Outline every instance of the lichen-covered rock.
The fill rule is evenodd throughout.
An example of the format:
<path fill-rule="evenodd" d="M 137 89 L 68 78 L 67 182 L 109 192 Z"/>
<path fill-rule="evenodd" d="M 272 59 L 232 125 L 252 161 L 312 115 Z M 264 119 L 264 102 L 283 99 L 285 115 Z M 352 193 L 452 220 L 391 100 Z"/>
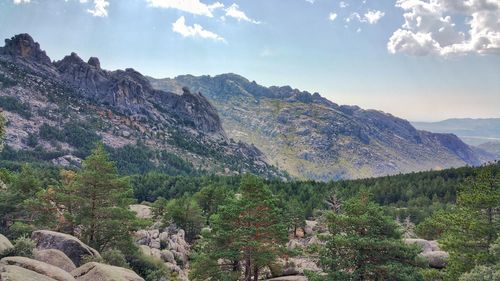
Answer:
<path fill-rule="evenodd" d="M 420 255 L 424 257 L 428 262 L 430 267 L 432 268 L 441 269 L 446 267 L 448 258 L 449 258 L 449 254 L 447 252 L 441 251 L 428 251 L 430 252 L 425 252 L 421 254 Z"/>
<path fill-rule="evenodd" d="M 95 257 L 100 257 L 100 254 L 96 250 L 85 244 L 75 237 L 67 234 L 52 231 L 44 230 L 41 230 L 33 232 L 31 239 L 36 242 L 36 248 L 40 250 L 45 249 L 56 249 L 62 251 L 66 256 L 70 258 L 76 266 L 81 265 L 81 260 L 84 256 L 89 255 Z"/>
<path fill-rule="evenodd" d="M 415 239 L 407 238 L 409 239 L 404 239 L 404 242 L 409 245 L 415 245 L 419 246 L 422 250 L 423 253 L 434 251 L 434 250 L 437 246 L 437 243 L 430 243 L 432 242 L 424 239 Z"/>
<path fill-rule="evenodd" d="M 71 275 L 72 274 L 76 280 L 81 281 L 144 281 L 144 279 L 139 276 L 133 271 L 128 269 L 94 262 L 90 262 L 72 271 Z"/>
<path fill-rule="evenodd" d="M 169 262 L 173 264 L 176 264 L 175 258 L 173 253 L 171 251 L 167 250 L 162 250 L 161 253 L 161 259 L 166 262 Z"/>
<path fill-rule="evenodd" d="M 38 250 L 34 251 L 34 259 L 43 262 L 47 263 L 60 268 L 68 272 L 72 271 L 77 268 L 72 261 L 72 260 L 67 257 L 62 251 L 55 249 L 46 249 L 44 250 Z"/>
<path fill-rule="evenodd" d="M 24 257 L 7 257 L 0 260 L 0 263 L 5 265 L 12 266 L 17 266 L 37 273 L 51 278 L 58 281 L 75 281 L 72 275 L 60 268 L 47 263 L 32 259 Z"/>
<path fill-rule="evenodd" d="M 57 280 L 49 277 L 27 269 L 18 266 L 12 265 L 0 265 L 0 280 L 5 281 L 57 281 Z"/>
<path fill-rule="evenodd" d="M 143 255 L 149 256 L 153 255 L 151 253 L 151 248 L 149 246 L 145 245 L 141 245 L 140 244 L 139 249 Z"/>
<path fill-rule="evenodd" d="M 9 239 L 4 236 L 5 235 L 0 234 L 0 254 L 9 249 L 13 248 L 13 246 Z"/>
<path fill-rule="evenodd" d="M 295 240 L 290 240 L 287 245 L 287 249 L 289 250 L 293 250 L 297 248 L 301 248 L 303 246 L 300 243 Z"/>
<path fill-rule="evenodd" d="M 152 214 L 151 207 L 150 207 L 146 205 L 139 204 L 135 204 L 129 206 L 130 209 L 135 212 L 137 217 L 143 219 L 150 219 L 152 218 Z"/>

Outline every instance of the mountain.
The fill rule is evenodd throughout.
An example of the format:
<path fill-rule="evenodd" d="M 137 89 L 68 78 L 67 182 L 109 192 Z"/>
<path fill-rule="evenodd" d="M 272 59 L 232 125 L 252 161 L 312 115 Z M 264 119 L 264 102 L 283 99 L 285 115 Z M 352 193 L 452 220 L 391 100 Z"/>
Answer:
<path fill-rule="evenodd" d="M 500 158 L 500 141 L 496 141 L 498 142 L 489 142 L 483 143 L 477 146 L 478 148 L 493 154 L 498 156 L 499 160 Z"/>
<path fill-rule="evenodd" d="M 500 118 L 479 119 L 466 118 L 462 119 L 449 119 L 437 122 L 414 122 L 412 123 L 416 128 L 438 133 L 454 133 L 467 143 L 471 145 L 478 145 L 489 142 L 500 142 Z"/>
<path fill-rule="evenodd" d="M 453 134 L 438 134 L 417 130 L 407 121 L 380 111 L 362 109 L 356 106 L 337 105 L 317 93 L 313 94 L 288 87 L 265 87 L 234 74 L 226 74 L 213 77 L 209 76 L 196 77 L 189 75 L 179 76 L 174 79 L 159 79 L 149 78 L 153 88 L 175 92 L 180 92 L 183 87 L 187 87 L 208 97 L 220 114 L 224 128 L 230 138 L 253 144 L 261 150 L 273 164 L 297 177 L 320 180 L 327 180 L 345 178 L 358 178 L 467 165 L 479 165 L 494 158 L 491 154 L 480 151 L 475 151 Z"/>
<path fill-rule="evenodd" d="M 217 111 L 202 94 L 184 89 L 177 93 L 159 90 L 152 87 L 148 79 L 133 69 L 110 71 L 102 69 L 98 58 L 92 57 L 86 63 L 76 53 L 72 53 L 61 60 L 53 62 L 29 34 L 21 34 L 5 40 L 5 46 L 0 48 L 0 106 L 7 121 L 4 155 L 37 155 L 40 159 L 56 163 L 77 162 L 88 153 L 96 141 L 100 140 L 113 149 L 128 148 L 120 151 L 130 162 L 137 161 L 130 153 L 135 147 L 148 148 L 148 164 L 163 165 L 165 161 L 188 164 L 209 172 L 229 174 L 249 171 L 265 176 L 278 176 L 276 169 L 267 164 L 265 156 L 255 147 L 241 142 L 235 142 L 227 137 Z"/>

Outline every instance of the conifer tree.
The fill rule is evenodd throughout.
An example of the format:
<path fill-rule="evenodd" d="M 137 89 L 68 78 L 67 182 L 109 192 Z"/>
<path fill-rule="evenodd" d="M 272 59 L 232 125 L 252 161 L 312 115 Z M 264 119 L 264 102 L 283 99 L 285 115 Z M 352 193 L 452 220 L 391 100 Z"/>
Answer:
<path fill-rule="evenodd" d="M 243 269 L 243 280 L 258 280 L 261 269 L 272 262 L 283 252 L 285 243 L 287 239 L 287 226 L 283 221 L 283 211 L 279 209 L 275 198 L 266 185 L 258 177 L 247 175 L 242 179 L 240 187 L 240 195 L 223 206 L 219 207 L 219 212 L 211 217 L 212 232 L 205 234 L 206 240 L 201 242 L 206 245 L 197 252 L 201 255 L 193 265 L 193 280 L 203 280 L 207 278 L 214 278 L 214 280 L 237 280 L 240 275 L 240 269 Z M 210 261 L 222 261 L 221 263 L 213 262 L 209 264 L 216 267 L 203 274 L 203 269 L 197 267 L 201 267 L 205 264 L 201 260 Z"/>
<path fill-rule="evenodd" d="M 331 235 L 327 240 L 326 247 L 322 250 L 320 262 L 323 268 L 328 274 L 328 280 L 422 280 L 416 265 L 416 257 L 418 250 L 405 245 L 402 240 L 401 233 L 395 221 L 384 215 L 382 208 L 374 203 L 370 202 L 367 195 L 362 195 L 344 202 L 339 213 L 332 213 L 328 214 L 329 227 Z"/>
<path fill-rule="evenodd" d="M 123 251 L 128 249 L 128 245 L 131 245 L 131 239 L 130 232 L 137 229 L 139 222 L 136 218 L 134 213 L 128 209 L 128 205 L 132 203 L 132 191 L 127 178 L 119 177 L 116 168 L 112 162 L 110 162 L 102 144 L 99 144 L 83 162 L 81 171 L 78 172 L 74 185 L 77 204 L 74 208 L 75 219 L 76 223 L 82 227 L 82 235 L 83 241 L 100 251 L 109 248 L 117 248 Z"/>

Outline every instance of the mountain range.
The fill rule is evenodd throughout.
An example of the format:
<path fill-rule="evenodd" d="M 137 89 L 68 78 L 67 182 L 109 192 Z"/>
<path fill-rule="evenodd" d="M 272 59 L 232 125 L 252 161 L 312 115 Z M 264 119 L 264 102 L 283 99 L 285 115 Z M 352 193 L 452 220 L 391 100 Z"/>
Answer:
<path fill-rule="evenodd" d="M 153 87 L 178 93 L 182 87 L 187 87 L 196 92 L 202 92 L 218 110 L 225 130 L 230 138 L 253 144 L 265 153 L 274 165 L 299 178 L 323 180 L 379 176 L 398 173 L 467 165 L 478 165 L 495 157 L 479 149 L 469 147 L 453 134 L 439 134 L 417 130 L 407 121 L 384 112 L 373 110 L 365 110 L 355 106 L 338 105 L 316 93 L 311 93 L 287 87 L 265 87 L 238 75 L 232 74 L 224 74 L 213 77 L 209 76 L 196 77 L 191 75 L 179 76 L 173 79 L 150 79 Z"/>
<path fill-rule="evenodd" d="M 160 152 L 151 157 L 153 162 L 161 162 L 164 156 L 161 152 L 176 155 L 199 169 L 215 173 L 233 174 L 247 171 L 266 176 L 279 176 L 275 169 L 266 163 L 266 157 L 255 147 L 241 142 L 234 142 L 227 137 L 217 111 L 203 95 L 191 92 L 186 88 L 179 94 L 154 89 L 143 75 L 131 68 L 123 70 L 109 71 L 102 69 L 98 58 L 92 57 L 86 63 L 76 53 L 72 53 L 61 60 L 53 62 L 33 39 L 29 34 L 21 34 L 6 40 L 4 47 L 0 48 L 0 105 L 7 120 L 7 126 L 5 142 L 7 146 L 18 151 L 41 150 L 52 152 L 43 157 L 58 156 L 58 159 L 46 159 L 59 162 L 65 159 L 75 159 L 74 154 L 82 158 L 88 150 L 89 140 L 100 141 L 111 147 L 135 146 L 139 143 Z"/>
<path fill-rule="evenodd" d="M 190 75 L 161 79 L 147 77 L 132 69 L 109 71 L 102 69 L 98 58 L 91 57 L 86 63 L 75 52 L 54 63 L 29 34 L 20 34 L 6 40 L 5 46 L 0 49 L 0 106 L 7 121 L 5 144 L 14 151 L 47 151 L 42 159 L 58 163 L 65 159 L 77 159 L 83 157 L 90 140 L 100 140 L 110 147 L 145 146 L 157 152 L 148 160 L 160 166 L 166 153 L 174 155 L 198 169 L 212 173 L 231 174 L 251 172 L 268 177 L 283 177 L 289 174 L 294 177 L 321 180 L 368 177 L 407 172 L 470 165 L 479 165 L 495 158 L 492 154 L 468 146 L 453 134 L 432 133 L 418 130 L 407 121 L 380 111 L 362 109 L 356 106 L 337 105 L 317 93 L 313 94 L 288 87 L 265 87 L 234 74 L 195 77 Z"/>
<path fill-rule="evenodd" d="M 500 118 L 472 119 L 474 118 L 454 118 L 436 122 L 414 122 L 412 123 L 415 127 L 420 129 L 438 133 L 454 133 L 467 143 L 473 145 L 479 145 L 490 142 L 500 142 Z"/>

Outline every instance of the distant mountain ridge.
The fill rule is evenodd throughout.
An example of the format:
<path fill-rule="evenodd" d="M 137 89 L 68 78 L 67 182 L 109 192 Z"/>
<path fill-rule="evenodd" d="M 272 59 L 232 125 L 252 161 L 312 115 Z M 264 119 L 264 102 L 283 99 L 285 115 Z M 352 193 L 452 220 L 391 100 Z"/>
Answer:
<path fill-rule="evenodd" d="M 362 109 L 356 106 L 340 106 L 317 94 L 313 94 L 288 87 L 265 87 L 236 74 L 224 74 L 212 77 L 185 75 L 174 78 L 159 79 L 149 78 L 153 87 L 178 93 L 183 86 L 202 93 L 209 98 L 220 114 L 224 128 L 229 137 L 256 145 L 274 164 L 297 177 L 322 180 L 345 178 L 358 178 L 467 165 L 479 165 L 495 158 L 491 154 L 471 148 L 453 134 L 438 134 L 417 130 L 407 121 L 379 111 Z"/>
<path fill-rule="evenodd" d="M 85 138 L 101 139 L 104 143 L 112 147 L 132 146 L 141 143 L 159 152 L 161 159 L 163 151 L 177 155 L 194 166 L 215 173 L 231 174 L 248 171 L 265 176 L 279 176 L 275 169 L 266 163 L 265 157 L 256 147 L 240 142 L 234 142 L 227 137 L 216 109 L 211 104 L 202 94 L 193 92 L 186 88 L 177 93 L 154 89 L 146 78 L 138 72 L 132 69 L 109 71 L 102 69 L 98 58 L 92 57 L 86 63 L 76 53 L 72 53 L 59 61 L 53 62 L 33 39 L 29 34 L 20 34 L 5 40 L 5 46 L 0 48 L 0 105 L 8 121 L 5 144 L 15 149 L 25 151 L 48 151 L 57 156 L 67 153 L 64 159 L 74 159 L 71 154 L 75 154 L 83 142 L 89 142 Z M 160 162 L 159 158 L 150 160 Z M 51 159 L 56 162 L 62 159 Z"/>
<path fill-rule="evenodd" d="M 451 133 L 455 134 L 461 138 L 467 143 L 474 145 L 478 145 L 489 142 L 500 142 L 500 118 L 487 118 L 483 119 L 463 118 L 454 118 L 436 122 L 414 122 L 411 124 L 420 129 L 438 133 Z"/>

